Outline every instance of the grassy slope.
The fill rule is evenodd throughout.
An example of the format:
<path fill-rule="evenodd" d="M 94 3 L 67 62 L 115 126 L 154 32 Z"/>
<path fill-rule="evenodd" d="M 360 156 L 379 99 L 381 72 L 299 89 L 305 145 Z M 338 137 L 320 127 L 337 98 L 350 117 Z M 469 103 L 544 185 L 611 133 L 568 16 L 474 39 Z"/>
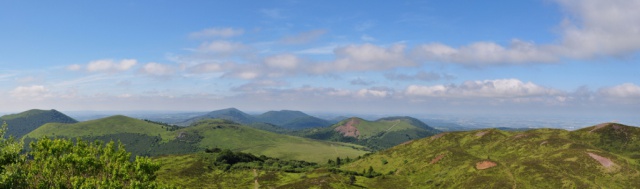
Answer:
<path fill-rule="evenodd" d="M 192 126 L 173 131 L 169 131 L 161 125 L 123 116 L 112 116 L 112 117 L 72 124 L 62 124 L 52 123 L 44 125 L 25 136 L 24 138 L 31 139 L 47 136 L 54 136 L 70 138 L 80 137 L 92 140 L 96 139 L 107 140 L 120 140 L 127 146 L 127 150 L 133 151 L 135 155 L 152 155 L 197 152 L 208 148 L 217 147 L 286 159 L 296 159 L 323 163 L 330 159 L 351 157 L 352 158 L 365 154 L 364 147 L 352 144 L 321 141 L 273 133 L 221 120 L 207 120 L 199 122 Z"/>
<path fill-rule="evenodd" d="M 352 144 L 321 141 L 292 136 L 273 133 L 235 124 L 222 124 L 218 121 L 203 121 L 191 127 L 175 131 L 174 132 L 178 134 L 182 132 L 191 133 L 196 133 L 203 138 L 198 145 L 202 148 L 210 148 L 214 147 L 225 148 L 261 155 L 265 155 L 273 157 L 291 159 L 300 159 L 315 162 L 324 162 L 329 159 L 333 159 L 336 157 L 340 157 L 344 158 L 349 157 L 353 158 L 362 155 L 367 152 L 355 148 L 362 148 L 364 147 Z"/>
<path fill-rule="evenodd" d="M 320 169 L 303 173 L 291 173 L 279 171 L 253 170 L 235 170 L 225 171 L 215 168 L 209 168 L 201 153 L 199 154 L 176 155 L 156 157 L 155 160 L 162 165 L 159 171 L 157 180 L 161 182 L 171 184 L 180 188 L 281 188 L 362 188 L 357 186 L 352 186 L 345 183 L 348 178 L 343 175 L 330 173 L 325 169 Z M 363 176 L 357 179 L 365 179 Z"/>
<path fill-rule="evenodd" d="M 600 148 L 571 139 L 572 133 L 564 130 L 550 129 L 543 129 L 520 132 L 508 132 L 494 129 L 463 132 L 454 132 L 414 141 L 408 144 L 400 145 L 364 158 L 349 165 L 343 166 L 344 169 L 359 172 L 372 166 L 376 172 L 386 173 L 393 172 L 384 178 L 376 178 L 368 180 L 364 184 L 370 187 L 379 188 L 398 186 L 405 186 L 409 188 L 439 187 L 450 188 L 467 188 L 471 187 L 482 188 L 553 188 L 566 187 L 589 188 L 596 187 L 619 188 L 627 188 L 640 185 L 638 165 L 631 161 L 627 157 L 608 152 Z M 605 168 L 587 154 L 589 152 L 611 159 L 618 166 L 610 169 Z M 496 167 L 483 170 L 476 169 L 475 164 L 484 160 L 488 160 L 498 163 Z M 439 162 L 430 163 L 439 156 L 443 156 Z"/>
<path fill-rule="evenodd" d="M 59 136 L 71 138 L 90 136 L 98 136 L 123 133 L 134 133 L 152 136 L 161 136 L 166 141 L 171 140 L 172 136 L 160 125 L 136 119 L 118 115 L 100 119 L 71 124 L 55 123 L 50 123 L 46 124 L 26 135 L 25 138 L 39 138 L 43 136 Z"/>

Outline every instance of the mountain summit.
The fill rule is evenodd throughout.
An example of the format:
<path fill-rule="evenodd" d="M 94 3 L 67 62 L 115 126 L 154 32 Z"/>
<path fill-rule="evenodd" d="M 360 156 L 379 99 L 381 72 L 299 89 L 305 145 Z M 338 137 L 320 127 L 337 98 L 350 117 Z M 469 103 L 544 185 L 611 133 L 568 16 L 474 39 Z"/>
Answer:
<path fill-rule="evenodd" d="M 34 109 L 19 113 L 7 115 L 0 117 L 0 123 L 5 121 L 8 125 L 7 136 L 11 135 L 17 138 L 19 138 L 28 133 L 47 123 L 76 123 L 78 122 L 74 119 L 54 109 L 50 110 L 45 110 Z"/>

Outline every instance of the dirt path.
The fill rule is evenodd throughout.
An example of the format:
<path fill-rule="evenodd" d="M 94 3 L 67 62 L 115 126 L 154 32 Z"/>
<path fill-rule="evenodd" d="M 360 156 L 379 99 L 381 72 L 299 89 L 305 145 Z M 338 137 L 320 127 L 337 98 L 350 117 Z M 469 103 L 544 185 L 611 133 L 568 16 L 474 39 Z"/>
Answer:
<path fill-rule="evenodd" d="M 259 189 L 260 186 L 258 180 L 258 174 L 256 169 L 253 169 L 254 181 L 254 189 Z"/>
<path fill-rule="evenodd" d="M 385 130 L 385 134 L 387 132 L 394 127 L 399 124 L 399 121 L 395 121 L 397 122 L 389 128 Z"/>

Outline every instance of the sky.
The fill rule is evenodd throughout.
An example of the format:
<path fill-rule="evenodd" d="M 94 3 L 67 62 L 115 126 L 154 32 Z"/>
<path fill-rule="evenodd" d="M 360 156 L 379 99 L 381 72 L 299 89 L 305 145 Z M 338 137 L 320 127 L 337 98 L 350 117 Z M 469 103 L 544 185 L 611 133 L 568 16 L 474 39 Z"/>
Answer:
<path fill-rule="evenodd" d="M 252 111 L 289 109 L 318 112 L 341 112 L 407 114 L 523 114 L 550 115 L 615 115 L 636 116 L 640 111 L 640 0 L 559 0 L 479 1 L 446 0 L 396 1 L 242 1 L 24 1 L 0 0 L 0 112 L 16 112 L 35 108 L 68 111 L 132 111 L 147 110 L 170 111 L 207 111 L 231 107 Z"/>

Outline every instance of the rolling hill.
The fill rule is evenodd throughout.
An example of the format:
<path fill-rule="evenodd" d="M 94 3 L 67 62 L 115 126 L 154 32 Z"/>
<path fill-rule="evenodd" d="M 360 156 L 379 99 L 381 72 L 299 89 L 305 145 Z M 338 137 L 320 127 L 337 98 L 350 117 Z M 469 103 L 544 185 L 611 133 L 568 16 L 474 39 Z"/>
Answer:
<path fill-rule="evenodd" d="M 496 129 L 487 129 L 471 131 L 443 133 L 427 138 L 417 140 L 388 149 L 363 158 L 353 163 L 343 166 L 343 170 L 359 172 L 370 168 L 376 172 L 388 175 L 367 180 L 362 185 L 373 188 L 382 188 L 402 186 L 406 188 L 632 188 L 640 186 L 640 165 L 638 161 L 638 140 L 640 128 L 608 123 L 571 132 L 557 129 L 542 129 L 514 132 L 503 131 Z"/>
<path fill-rule="evenodd" d="M 243 112 L 235 108 L 226 108 L 228 109 L 224 109 L 213 111 L 203 115 L 194 117 L 186 120 L 182 123 L 180 125 L 186 126 L 191 124 L 200 120 L 209 119 L 222 119 L 231 121 L 242 124 L 248 124 L 257 122 L 258 120 L 253 116 Z"/>
<path fill-rule="evenodd" d="M 49 123 L 74 123 L 78 122 L 74 119 L 54 109 L 50 110 L 43 110 L 33 109 L 20 113 L 7 115 L 0 117 L 0 124 L 5 121 L 8 125 L 8 129 L 6 135 L 11 135 L 17 138 L 20 138 L 24 135 L 34 130 L 44 124 Z"/>
<path fill-rule="evenodd" d="M 357 117 L 353 117 L 337 123 L 330 127 L 322 128 L 315 128 L 293 133 L 297 135 L 315 139 L 334 141 L 347 142 L 363 145 L 375 150 L 379 150 L 391 147 L 400 144 L 404 142 L 429 136 L 439 133 L 439 131 L 430 127 L 422 122 L 416 119 L 408 117 L 394 117 L 384 118 L 374 121 L 368 121 Z"/>
<path fill-rule="evenodd" d="M 281 110 L 279 111 L 269 111 L 257 116 L 256 117 L 258 121 L 273 124 L 282 127 L 286 129 L 296 130 L 308 128 L 319 127 L 324 127 L 329 126 L 332 124 L 325 120 L 315 117 L 311 116 L 299 111 L 285 110 Z"/>
<path fill-rule="evenodd" d="M 187 126 L 200 120 L 209 119 L 222 119 L 231 121 L 246 125 L 263 130 L 279 133 L 283 133 L 289 130 L 298 130 L 307 128 L 331 126 L 331 123 L 322 119 L 308 115 L 300 111 L 287 110 L 273 111 L 269 111 L 256 116 L 245 113 L 235 108 L 228 108 L 210 112 L 206 114 L 190 118 L 177 124 L 183 126 Z"/>
<path fill-rule="evenodd" d="M 320 141 L 298 137 L 278 134 L 253 128 L 224 120 L 201 120 L 188 127 L 177 127 L 167 126 L 123 116 L 112 116 L 106 118 L 72 124 L 48 123 L 24 136 L 25 141 L 30 141 L 45 136 L 71 138 L 79 137 L 86 140 L 120 140 L 130 152 L 136 155 L 145 155 L 152 156 L 166 154 L 181 154 L 197 152 L 216 147 L 286 159 L 296 159 L 317 162 L 321 162 L 338 157 L 355 157 L 365 154 L 364 147 L 352 144 L 333 142 Z"/>

